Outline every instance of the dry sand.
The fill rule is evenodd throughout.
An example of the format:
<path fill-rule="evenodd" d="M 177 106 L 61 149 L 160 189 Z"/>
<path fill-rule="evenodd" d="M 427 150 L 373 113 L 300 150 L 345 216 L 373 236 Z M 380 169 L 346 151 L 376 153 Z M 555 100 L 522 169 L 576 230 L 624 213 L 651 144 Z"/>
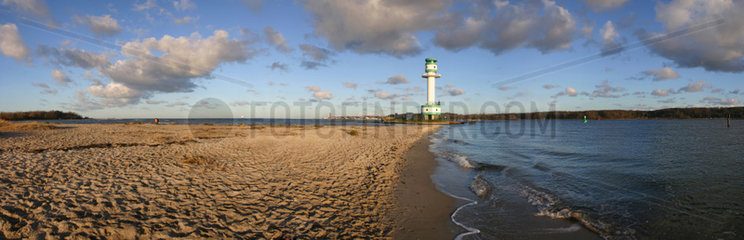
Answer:
<path fill-rule="evenodd" d="M 186 237 L 194 238 L 389 238 L 395 227 L 395 191 L 404 162 L 402 156 L 421 136 L 434 130 L 436 126 L 352 127 L 283 127 L 156 125 L 62 125 L 58 128 L 25 132 L 1 132 L 0 137 L 0 238 L 22 238 L 101 237 L 121 239 Z M 355 129 L 359 135 L 347 134 Z"/>

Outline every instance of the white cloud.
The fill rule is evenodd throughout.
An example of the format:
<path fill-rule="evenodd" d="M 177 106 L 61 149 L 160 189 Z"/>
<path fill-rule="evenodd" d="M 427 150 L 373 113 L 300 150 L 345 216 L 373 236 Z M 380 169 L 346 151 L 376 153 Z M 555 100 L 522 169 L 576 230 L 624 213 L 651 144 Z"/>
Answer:
<path fill-rule="evenodd" d="M 552 0 L 521 2 L 517 4 L 510 4 L 506 2 L 498 2 L 494 4 L 484 1 L 472 6 L 470 16 L 462 18 L 450 18 L 449 22 L 441 23 L 443 27 L 438 30 L 434 40 L 435 45 L 451 50 L 456 51 L 472 46 L 476 46 L 489 50 L 497 55 L 509 50 L 520 47 L 534 48 L 545 53 L 569 48 L 576 32 L 576 22 L 568 10 L 559 6 Z"/>
<path fill-rule="evenodd" d="M 379 91 L 378 91 L 374 93 L 374 96 L 380 99 L 385 100 L 390 100 L 398 97 L 400 95 L 396 94 L 390 94 L 385 92 Z"/>
<path fill-rule="evenodd" d="M 230 102 L 230 106 L 238 106 L 251 105 L 251 102 L 247 101 L 236 101 L 231 103 Z"/>
<path fill-rule="evenodd" d="M 568 87 L 567 87 L 564 92 L 559 93 L 559 95 L 560 95 L 577 96 L 577 92 L 574 88 Z"/>
<path fill-rule="evenodd" d="M 450 88 L 452 89 L 447 89 L 447 94 L 450 96 L 456 96 L 465 94 L 465 91 L 459 88 Z"/>
<path fill-rule="evenodd" d="M 326 62 L 330 60 L 330 57 L 334 55 L 334 53 L 328 49 L 322 48 L 307 44 L 300 44 L 299 46 L 303 53 L 303 55 L 312 59 L 315 61 L 322 62 Z"/>
<path fill-rule="evenodd" d="M 268 67 L 272 70 L 279 69 L 281 71 L 285 71 L 285 72 L 289 70 L 289 68 L 287 64 L 283 64 L 279 62 L 274 62 Z"/>
<path fill-rule="evenodd" d="M 184 106 L 189 106 L 189 104 L 181 101 L 176 101 L 178 102 L 174 102 L 166 105 L 167 107 Z"/>
<path fill-rule="evenodd" d="M 54 19 L 47 5 L 41 0 L 3 0 L 2 5 L 5 6 L 11 6 L 15 9 L 26 14 L 30 14 L 36 18 L 42 20 L 46 20 L 49 25 L 55 26 L 58 24 Z"/>
<path fill-rule="evenodd" d="M 229 39 L 228 32 L 221 30 L 215 30 L 213 36 L 202 38 L 197 32 L 188 37 L 173 37 L 165 34 L 161 39 L 149 38 L 139 41 L 128 42 L 122 48 L 122 55 L 129 58 L 117 61 L 103 69 L 103 73 L 114 81 L 125 85 L 130 88 L 145 92 L 188 92 L 197 86 L 191 81 L 196 78 L 209 77 L 219 64 L 233 62 L 243 62 L 254 55 L 256 51 L 249 51 L 241 41 L 236 39 Z M 157 56 L 154 51 L 161 52 Z"/>
<path fill-rule="evenodd" d="M 404 89 L 405 91 L 410 92 L 419 92 L 423 91 L 423 88 L 419 86 L 415 86 L 413 87 L 408 87 Z"/>
<path fill-rule="evenodd" d="M 174 8 L 180 11 L 183 11 L 196 8 L 196 4 L 192 2 L 189 0 L 181 0 L 179 1 L 175 1 L 173 2 Z"/>
<path fill-rule="evenodd" d="M 91 110 L 96 110 L 104 108 L 104 106 L 98 102 L 90 100 L 85 93 L 81 90 L 76 90 L 76 94 L 75 97 L 76 101 L 72 103 L 68 104 L 63 104 L 63 108 L 64 108 L 76 111 L 81 111 L 83 112 Z"/>
<path fill-rule="evenodd" d="M 106 85 L 93 85 L 87 88 L 86 91 L 93 96 L 106 99 L 114 99 L 122 103 L 132 103 L 138 100 L 142 95 L 140 91 L 130 88 L 120 83 L 113 82 Z"/>
<path fill-rule="evenodd" d="M 255 12 L 257 12 L 261 10 L 261 3 L 265 0 L 241 0 L 242 3 L 246 5 L 249 9 Z"/>
<path fill-rule="evenodd" d="M 53 57 L 52 62 L 57 65 L 74 66 L 86 69 L 90 69 L 96 67 L 104 67 L 110 64 L 109 60 L 105 55 L 93 53 L 85 50 L 73 49 L 64 49 L 59 50 L 55 48 L 42 45 L 37 50 L 38 55 Z"/>
<path fill-rule="evenodd" d="M 314 86 L 310 85 L 305 87 L 307 90 L 313 92 L 313 97 L 317 99 L 318 100 L 328 100 L 332 98 L 332 92 L 328 91 L 321 91 L 321 90 L 318 86 Z"/>
<path fill-rule="evenodd" d="M 581 0 L 595 12 L 599 12 L 612 9 L 619 8 L 629 0 Z"/>
<path fill-rule="evenodd" d="M 65 86 L 69 86 L 69 83 L 73 82 L 64 72 L 59 69 L 54 69 L 56 70 L 52 70 L 51 73 L 52 76 L 59 85 Z"/>
<path fill-rule="evenodd" d="M 82 17 L 76 17 L 75 20 L 77 22 L 88 26 L 90 30 L 98 36 L 112 36 L 117 34 L 121 32 L 122 28 L 118 23 L 118 21 L 109 15 L 99 16 L 93 16 L 90 15 Z"/>
<path fill-rule="evenodd" d="M 667 34 L 679 31 L 684 31 L 686 28 L 717 20 L 721 20 L 720 24 L 716 24 L 702 30 L 680 35 L 657 43 L 648 45 L 653 53 L 671 60 L 681 67 L 691 68 L 696 67 L 702 67 L 709 71 L 740 72 L 744 71 L 744 27 L 744 2 L 740 1 L 720 0 L 675 0 L 667 3 L 659 2 L 656 7 L 656 19 L 664 25 L 665 32 L 650 32 L 640 31 L 636 34 L 642 39 L 657 37 L 663 37 Z"/>
<path fill-rule="evenodd" d="M 174 37 L 166 35 L 160 39 L 150 38 L 125 43 L 120 53 L 125 57 L 110 64 L 102 57 L 79 50 L 64 50 L 49 49 L 43 50 L 49 55 L 55 56 L 57 62 L 64 65 L 72 65 L 86 68 L 99 67 L 99 72 L 112 81 L 105 85 L 97 81 L 85 91 L 98 99 L 92 100 L 88 98 L 84 92 L 78 92 L 76 103 L 65 105 L 70 109 L 88 110 L 106 107 L 115 107 L 137 103 L 143 98 L 148 98 L 157 92 L 190 92 L 197 86 L 192 80 L 200 78 L 209 78 L 212 72 L 222 63 L 237 62 L 243 62 L 254 55 L 256 51 L 249 51 L 244 41 L 229 38 L 228 32 L 221 30 L 215 30 L 213 36 L 202 38 L 199 34 L 195 33 L 188 37 Z M 177 106 L 182 104 L 172 103 L 167 106 Z"/>
<path fill-rule="evenodd" d="M 134 10 L 139 11 L 146 10 L 157 7 L 157 4 L 154 2 L 157 0 L 145 0 L 144 2 L 140 3 L 135 3 L 134 6 Z"/>
<path fill-rule="evenodd" d="M 176 24 L 187 24 L 191 23 L 192 20 L 195 20 L 192 17 L 186 16 L 182 18 L 176 18 L 172 21 Z"/>
<path fill-rule="evenodd" d="M 275 46 L 278 51 L 286 53 L 292 51 L 292 49 L 291 48 L 287 46 L 287 41 L 283 35 L 272 28 L 272 27 L 268 26 L 264 28 L 264 34 L 266 35 L 266 39 L 268 43 Z"/>
<path fill-rule="evenodd" d="M 606 55 L 616 53 L 622 50 L 622 46 L 619 41 L 620 36 L 616 29 L 614 25 L 611 21 L 607 21 L 604 25 L 600 30 L 600 34 L 602 39 L 601 44 L 602 42 L 602 54 Z"/>
<path fill-rule="evenodd" d="M 148 100 L 150 99 L 146 100 L 146 103 L 149 104 L 153 105 L 156 104 L 162 104 L 167 103 L 167 101 L 161 100 Z"/>
<path fill-rule="evenodd" d="M 592 23 L 591 25 L 585 24 L 581 29 L 581 36 L 587 38 L 591 38 L 592 34 L 594 30 L 594 26 Z"/>
<path fill-rule="evenodd" d="M 19 33 L 16 25 L 11 23 L 0 25 L 0 52 L 7 56 L 15 59 L 19 61 L 28 60 L 29 52 L 29 48 L 25 44 Z"/>
<path fill-rule="evenodd" d="M 707 103 L 715 105 L 737 105 L 741 103 L 739 100 L 732 98 L 728 99 L 724 99 L 713 97 L 705 97 L 699 102 L 703 103 Z"/>
<path fill-rule="evenodd" d="M 710 88 L 710 86 L 706 86 L 706 81 L 701 80 L 693 83 L 691 83 L 686 86 L 679 89 L 679 91 L 690 92 L 699 92 L 703 90 L 703 88 L 707 87 Z"/>
<path fill-rule="evenodd" d="M 501 86 L 497 88 L 502 91 L 506 91 L 512 88 L 509 86 Z"/>
<path fill-rule="evenodd" d="M 313 16 L 314 33 L 326 39 L 332 48 L 339 51 L 350 50 L 360 54 L 377 53 L 391 55 L 397 57 L 416 55 L 421 51 L 421 45 L 415 33 L 419 31 L 436 28 L 442 21 L 442 13 L 450 4 L 451 0 L 381 1 L 316 0 L 317 1 L 305 1 L 305 7 Z"/>
<path fill-rule="evenodd" d="M 348 88 L 356 89 L 358 86 L 358 84 L 357 83 L 345 82 L 344 81 L 343 85 Z"/>
<path fill-rule="evenodd" d="M 37 83 L 35 82 L 31 84 L 33 85 L 33 86 L 47 89 L 50 88 L 46 83 Z"/>
<path fill-rule="evenodd" d="M 395 75 L 390 77 L 386 80 L 385 84 L 397 85 L 398 84 L 404 84 L 409 83 L 409 81 L 404 75 L 400 74 L 399 75 Z"/>
<path fill-rule="evenodd" d="M 651 92 L 652 95 L 657 96 L 663 97 L 664 96 L 668 96 L 670 94 L 676 94 L 676 91 L 675 91 L 671 89 L 667 90 L 655 89 Z"/>
<path fill-rule="evenodd" d="M 330 99 L 332 98 L 332 92 L 326 91 L 318 91 L 313 93 L 313 97 L 314 97 L 319 100 Z"/>
<path fill-rule="evenodd" d="M 614 94 L 611 93 L 621 92 L 626 90 L 625 89 L 621 87 L 612 87 L 606 79 L 602 84 L 598 85 L 595 85 L 595 90 L 591 93 L 590 97 L 597 97 L 616 98 L 621 96 Z"/>
<path fill-rule="evenodd" d="M 653 81 L 661 81 L 669 79 L 676 79 L 680 78 L 680 76 L 677 72 L 672 69 L 668 67 L 665 67 L 661 69 L 653 69 L 646 71 L 643 72 L 644 75 L 652 77 Z"/>
<path fill-rule="evenodd" d="M 324 67 L 328 65 L 319 62 L 309 61 L 302 61 L 300 65 L 302 67 L 308 70 L 314 70 L 319 68 L 320 67 Z"/>
<path fill-rule="evenodd" d="M 557 88 L 558 87 L 557 85 L 547 84 L 542 86 L 544 87 L 542 88 L 548 89 L 548 90 L 553 88 Z"/>
<path fill-rule="evenodd" d="M 670 99 L 663 100 L 659 100 L 656 102 L 671 104 L 671 103 L 675 103 L 676 102 L 676 98 L 668 98 Z"/>

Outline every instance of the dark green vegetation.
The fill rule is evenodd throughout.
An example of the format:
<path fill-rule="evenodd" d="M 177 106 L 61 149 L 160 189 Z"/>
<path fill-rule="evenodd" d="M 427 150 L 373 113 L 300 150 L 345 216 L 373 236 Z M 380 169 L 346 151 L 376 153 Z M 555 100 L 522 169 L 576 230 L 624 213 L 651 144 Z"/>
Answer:
<path fill-rule="evenodd" d="M 83 119 L 85 118 L 73 112 L 51 111 L 30 111 L 28 112 L 0 112 L 0 119 L 15 121 L 32 120 L 49 120 L 72 119 Z"/>
<path fill-rule="evenodd" d="M 512 113 L 490 114 L 457 114 L 447 113 L 441 114 L 448 116 L 454 120 L 509 120 L 532 119 L 581 119 L 585 116 L 589 119 L 684 119 L 707 118 L 726 118 L 729 116 L 734 119 L 740 119 L 744 118 L 744 107 L 731 107 L 729 108 L 673 108 L 648 111 L 614 110 L 567 111 L 542 112 L 530 113 Z"/>

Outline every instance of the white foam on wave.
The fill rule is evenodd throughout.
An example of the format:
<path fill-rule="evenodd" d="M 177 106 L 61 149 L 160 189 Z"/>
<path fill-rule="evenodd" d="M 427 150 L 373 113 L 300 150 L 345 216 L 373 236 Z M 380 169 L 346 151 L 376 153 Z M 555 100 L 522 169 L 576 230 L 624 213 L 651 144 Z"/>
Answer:
<path fill-rule="evenodd" d="M 466 168 L 472 169 L 476 169 L 477 168 L 476 164 L 471 163 L 467 158 L 467 157 L 457 154 L 452 154 L 451 159 L 460 166 Z"/>
<path fill-rule="evenodd" d="M 553 233 L 561 233 L 574 232 L 578 231 L 582 229 L 582 226 L 579 224 L 575 223 L 568 227 L 562 228 L 546 228 L 545 231 Z"/>
<path fill-rule="evenodd" d="M 466 236 L 480 233 L 479 229 L 468 226 L 460 222 L 455 219 L 460 210 L 464 208 L 470 206 L 475 205 L 479 202 L 468 198 L 455 195 L 442 190 L 440 191 L 451 197 L 470 202 L 459 207 L 454 211 L 450 217 L 451 221 L 456 225 L 461 227 L 467 231 L 456 236 L 455 240 L 460 240 Z"/>

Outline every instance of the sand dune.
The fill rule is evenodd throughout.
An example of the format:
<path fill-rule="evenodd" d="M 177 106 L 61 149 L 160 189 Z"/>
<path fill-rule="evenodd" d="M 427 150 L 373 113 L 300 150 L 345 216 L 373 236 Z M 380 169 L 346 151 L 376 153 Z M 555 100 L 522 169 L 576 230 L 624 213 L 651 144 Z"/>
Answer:
<path fill-rule="evenodd" d="M 433 126 L 356 127 L 283 127 L 156 125 L 63 125 L 58 129 L 0 134 L 0 238 L 104 237 L 122 239 L 187 237 L 192 238 L 388 238 L 393 228 L 393 188 L 398 180 L 402 154 L 424 133 L 434 130 Z M 360 134 L 353 136 L 347 133 L 354 129 Z"/>

